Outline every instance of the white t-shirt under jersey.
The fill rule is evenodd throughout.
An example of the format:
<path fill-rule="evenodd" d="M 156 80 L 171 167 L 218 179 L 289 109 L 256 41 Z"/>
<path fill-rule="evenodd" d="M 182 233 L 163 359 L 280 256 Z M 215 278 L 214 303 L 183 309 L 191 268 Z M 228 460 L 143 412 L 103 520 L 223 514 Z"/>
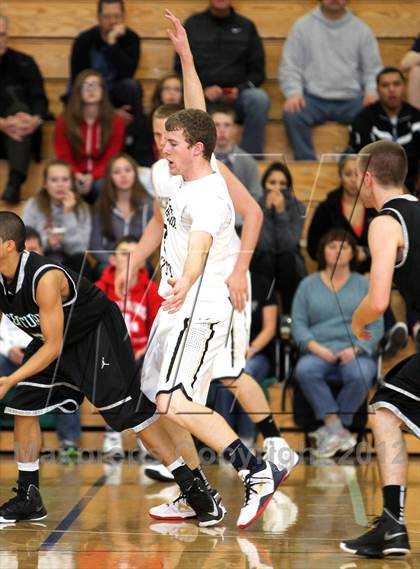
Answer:
<path fill-rule="evenodd" d="M 165 210 L 174 189 L 178 187 L 182 182 L 182 176 L 178 175 L 174 176 L 170 174 L 168 162 L 166 159 L 159 159 L 152 167 L 151 173 L 152 177 L 152 182 L 156 200 L 158 200 L 163 220 L 165 216 Z M 241 242 L 235 230 L 228 248 L 229 252 L 229 258 L 226 263 L 226 270 L 225 279 L 231 274 L 236 263 L 241 247 Z M 224 178 L 220 173 L 215 155 L 213 153 L 210 162 L 213 171 L 221 177 L 224 183 Z"/>
<path fill-rule="evenodd" d="M 167 282 L 169 278 L 179 279 L 182 275 L 188 252 L 189 241 L 191 232 L 198 231 L 209 233 L 213 238 L 201 284 L 199 278 L 188 293 L 184 306 L 187 310 L 192 306 L 197 295 L 197 290 L 200 285 L 197 301 L 196 315 L 213 316 L 219 301 L 220 307 L 224 306 L 229 294 L 225 279 L 229 258 L 227 251 L 233 237 L 235 216 L 233 205 L 223 178 L 218 173 L 212 173 L 193 181 L 181 181 L 173 190 L 164 213 L 164 232 L 161 248 L 160 264 L 162 274 L 159 292 L 161 296 L 172 289 Z"/>

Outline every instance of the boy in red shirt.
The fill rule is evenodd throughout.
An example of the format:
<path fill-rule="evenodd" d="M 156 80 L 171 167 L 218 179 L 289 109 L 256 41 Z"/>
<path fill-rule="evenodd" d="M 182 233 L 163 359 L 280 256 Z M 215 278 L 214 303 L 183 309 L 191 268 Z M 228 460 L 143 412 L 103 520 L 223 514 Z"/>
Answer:
<path fill-rule="evenodd" d="M 116 276 L 122 272 L 127 272 L 130 255 L 135 250 L 138 240 L 135 236 L 128 235 L 123 237 L 117 242 L 115 253 L 110 256 L 110 263 L 96 284 L 110 300 L 116 302 L 122 312 L 129 333 L 135 357 L 141 367 L 149 336 L 153 322 L 162 302 L 162 298 L 158 294 L 158 286 L 149 276 L 147 271 L 144 267 L 139 270 L 136 284 L 129 290 L 125 298 L 121 299 L 116 293 L 114 284 Z M 109 458 L 124 458 L 121 434 L 106 427 L 103 449 L 103 455 Z"/>

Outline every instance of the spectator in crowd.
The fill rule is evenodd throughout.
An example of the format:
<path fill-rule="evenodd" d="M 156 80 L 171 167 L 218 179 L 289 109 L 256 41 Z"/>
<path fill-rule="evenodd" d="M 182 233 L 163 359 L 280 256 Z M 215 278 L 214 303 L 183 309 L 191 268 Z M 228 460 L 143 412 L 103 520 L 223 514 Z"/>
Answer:
<path fill-rule="evenodd" d="M 153 213 L 153 203 L 138 179 L 137 163 L 128 155 L 121 153 L 113 157 L 107 167 L 104 188 L 94 209 L 90 242 L 90 248 L 98 263 L 98 274 L 101 274 L 108 262 L 109 256 L 106 252 L 115 250 L 117 241 L 129 233 L 139 239 Z"/>
<path fill-rule="evenodd" d="M 259 159 L 264 152 L 264 135 L 270 103 L 267 93 L 260 88 L 265 78 L 265 56 L 262 41 L 253 22 L 237 13 L 232 6 L 232 0 L 209 0 L 208 10 L 189 17 L 184 24 L 187 32 L 197 71 L 203 86 L 209 110 L 216 104 L 230 104 L 236 111 L 238 120 L 244 124 L 241 147 Z M 176 58 L 175 69 L 179 72 L 181 68 L 179 60 Z"/>
<path fill-rule="evenodd" d="M 32 338 L 14 325 L 4 314 L 0 324 L 0 376 L 10 375 L 22 364 L 25 350 Z M 81 434 L 80 417 L 79 409 L 74 413 L 57 413 L 56 420 L 56 429 L 60 444 L 59 457 L 64 461 L 73 460 L 78 457 L 78 453 L 77 442 Z M 40 233 L 35 229 L 27 225 L 26 230 L 25 249 L 30 252 L 34 252 L 40 255 L 44 255 L 44 251 Z"/>
<path fill-rule="evenodd" d="M 107 164 L 110 158 L 123 150 L 125 125 L 123 119 L 115 113 L 109 99 L 104 80 L 100 74 L 92 70 L 85 70 L 78 75 L 73 85 L 69 101 L 64 113 L 57 118 L 54 136 L 54 148 L 57 158 L 67 161 L 72 167 L 78 191 L 89 203 L 93 203 L 97 198 L 103 184 L 103 178 Z"/>
<path fill-rule="evenodd" d="M 250 344 L 246 356 L 246 364 L 244 372 L 252 377 L 260 384 L 274 372 L 274 363 L 275 358 L 273 341 L 276 335 L 278 320 L 278 300 L 277 295 L 272 284 L 272 280 L 261 274 L 251 272 L 252 308 L 250 339 Z M 220 383 L 216 381 L 212 384 L 212 390 L 210 397 L 214 399 L 213 409 L 222 415 L 244 442 L 253 444 L 255 437 L 255 427 L 249 416 L 245 413 L 239 403 L 235 401 L 235 396 L 229 389 L 221 388 Z"/>
<path fill-rule="evenodd" d="M 243 149 L 236 144 L 236 136 L 235 113 L 234 108 L 227 106 L 219 106 L 212 109 L 211 114 L 217 130 L 217 138 L 215 150 L 216 158 L 228 167 L 249 191 L 256 201 L 260 201 L 263 195 L 258 168 L 254 158 Z M 237 227 L 242 225 L 242 219 L 237 214 L 236 221 Z"/>
<path fill-rule="evenodd" d="M 305 265 L 300 249 L 300 238 L 303 228 L 305 207 L 294 195 L 292 176 L 286 165 L 275 161 L 267 169 L 263 175 L 262 182 L 264 197 L 260 203 L 264 216 L 264 220 L 256 250 L 251 264 L 252 271 L 265 275 L 271 279 L 275 279 L 274 286 L 280 293 L 282 304 L 282 314 L 290 314 L 291 306 L 294 294 L 299 283 L 306 273 Z"/>
<path fill-rule="evenodd" d="M 183 88 L 182 77 L 175 73 L 171 73 L 160 79 L 156 85 L 151 98 L 150 111 L 146 122 L 147 134 L 153 163 L 159 159 L 159 153 L 154 142 L 153 127 L 153 115 L 156 109 L 163 105 L 179 105 L 180 109 L 184 108 L 183 95 Z M 141 177 L 142 182 L 149 191 L 148 184 L 144 184 L 145 178 Z M 141 168 L 144 168 L 144 162 L 141 162 Z"/>
<path fill-rule="evenodd" d="M 280 85 L 286 100 L 284 106 L 283 118 L 289 141 L 292 146 L 295 160 L 316 160 L 312 139 L 312 127 L 332 120 L 349 125 L 361 108 L 377 101 L 375 78 L 382 65 L 377 42 L 370 28 L 350 11 L 346 6 L 346 0 L 321 0 L 320 5 L 297 21 L 288 35 L 283 52 L 283 57 L 280 67 Z"/>
<path fill-rule="evenodd" d="M 409 74 L 409 77 L 407 91 L 407 99 L 410 104 L 420 110 L 420 33 L 416 38 L 410 50 L 404 56 L 400 64 L 401 71 Z"/>
<path fill-rule="evenodd" d="M 124 317 L 130 337 L 135 357 L 141 368 L 153 322 L 163 300 L 158 294 L 158 285 L 150 279 L 147 270 L 143 267 L 138 271 L 137 282 L 128 292 L 126 297 L 122 300 L 115 291 L 115 277 L 122 272 L 127 272 L 131 253 L 135 250 L 138 242 L 138 237 L 134 235 L 126 235 L 117 241 L 115 245 L 115 252 L 110 255 L 109 264 L 96 284 L 106 295 L 109 299 L 117 303 Z M 124 454 L 121 434 L 106 426 L 103 448 L 103 454 L 108 458 L 123 458 Z"/>
<path fill-rule="evenodd" d="M 124 119 L 127 125 L 127 146 L 131 150 L 139 152 L 144 151 L 144 156 L 137 157 L 148 160 L 147 139 L 143 142 L 145 127 L 145 118 L 143 110 L 143 92 L 141 84 L 134 76 L 140 60 L 140 38 L 137 33 L 125 25 L 125 9 L 123 0 L 98 0 L 97 7 L 98 25 L 84 31 L 76 38 L 72 47 L 71 58 L 71 86 L 80 72 L 92 68 L 103 76 L 113 104 Z"/>
<path fill-rule="evenodd" d="M 9 176 L 1 199 L 11 204 L 17 204 L 20 200 L 21 185 L 26 179 L 32 149 L 34 140 L 38 134 L 38 144 L 40 148 L 40 126 L 48 113 L 48 103 L 45 92 L 43 78 L 35 61 L 31 56 L 8 47 L 8 23 L 6 17 L 0 15 L 0 153 L 5 156 L 9 164 Z"/>
<path fill-rule="evenodd" d="M 338 169 L 340 181 L 339 187 L 328 193 L 326 199 L 318 204 L 308 230 L 307 239 L 307 250 L 312 260 L 317 260 L 318 248 L 322 237 L 330 230 L 334 228 L 342 228 L 356 240 L 357 250 L 356 258 L 357 262 L 357 270 L 362 273 L 368 272 L 370 268 L 370 257 L 367 238 L 369 224 L 375 215 L 375 209 L 365 209 L 358 196 L 356 156 L 351 154 L 343 154 L 338 163 Z"/>
<path fill-rule="evenodd" d="M 317 419 L 324 424 L 313 434 L 319 445 L 314 453 L 318 457 L 333 457 L 339 450 L 346 451 L 354 447 L 356 442 L 349 430 L 355 413 L 366 398 L 376 373 L 375 349 L 383 334 L 382 317 L 369 326 L 370 340 L 358 341 L 351 331 L 352 314 L 368 291 L 368 280 L 354 270 L 357 256 L 357 244 L 352 235 L 342 229 L 332 229 L 322 239 L 319 246 L 319 271 L 305 278 L 300 284 L 293 301 L 292 314 L 292 334 L 301 351 L 295 370 L 295 377 L 305 397 L 311 406 Z M 332 395 L 331 386 L 338 384 L 342 388 L 336 398 Z"/>
<path fill-rule="evenodd" d="M 156 85 L 151 98 L 150 117 L 153 113 L 160 105 L 174 104 L 184 106 L 183 97 L 183 86 L 182 77 L 174 72 L 161 78 Z"/>
<path fill-rule="evenodd" d="M 416 182 L 419 171 L 420 157 L 420 110 L 404 101 L 405 81 L 401 71 L 393 67 L 385 67 L 377 76 L 377 87 L 379 98 L 378 102 L 369 106 L 361 111 L 355 118 L 350 127 L 350 138 L 349 143 L 352 150 L 357 153 L 367 144 L 380 140 L 386 140 L 398 142 L 405 150 L 408 161 L 408 170 L 405 183 L 408 189 L 414 193 L 416 188 Z M 420 91 L 420 81 L 418 87 Z"/>
<path fill-rule="evenodd" d="M 43 247 L 48 256 L 78 272 L 81 270 L 85 252 L 88 248 L 91 228 L 91 217 L 89 207 L 82 199 L 74 187 L 74 180 L 70 165 L 63 161 L 54 159 L 45 166 L 43 174 L 43 187 L 37 194 L 26 202 L 22 215 L 24 223 L 34 228 L 40 233 Z M 85 276 L 90 276 L 88 264 L 84 269 Z"/>

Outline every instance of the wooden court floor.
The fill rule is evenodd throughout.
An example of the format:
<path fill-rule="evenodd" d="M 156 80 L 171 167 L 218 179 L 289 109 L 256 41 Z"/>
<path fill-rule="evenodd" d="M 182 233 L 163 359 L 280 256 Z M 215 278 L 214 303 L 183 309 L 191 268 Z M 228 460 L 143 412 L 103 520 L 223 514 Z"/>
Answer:
<path fill-rule="evenodd" d="M 144 476 L 144 466 L 134 462 L 106 465 L 99 462 L 64 465 L 54 463 L 44 464 L 42 468 L 42 487 L 44 499 L 49 515 L 43 522 L 12 525 L 0 524 L 0 569 L 295 569 L 420 569 L 420 459 L 412 459 L 410 465 L 406 520 L 410 533 L 412 554 L 405 559 L 370 560 L 356 559 L 341 552 L 338 545 L 341 538 L 357 536 L 364 531 L 364 525 L 381 511 L 381 494 L 374 460 L 357 468 L 351 464 L 337 464 L 331 461 L 320 465 L 299 465 L 274 497 L 262 519 L 246 530 L 238 532 L 234 524 L 242 501 L 241 484 L 230 465 L 208 466 L 206 471 L 212 483 L 222 494 L 228 513 L 222 527 L 201 529 L 194 523 L 165 523 L 152 520 L 147 514 L 150 507 L 172 499 L 176 493 L 175 486 L 151 481 Z M 15 464 L 10 460 L 2 459 L 0 463 L 0 500 L 8 499 L 16 478 Z"/>

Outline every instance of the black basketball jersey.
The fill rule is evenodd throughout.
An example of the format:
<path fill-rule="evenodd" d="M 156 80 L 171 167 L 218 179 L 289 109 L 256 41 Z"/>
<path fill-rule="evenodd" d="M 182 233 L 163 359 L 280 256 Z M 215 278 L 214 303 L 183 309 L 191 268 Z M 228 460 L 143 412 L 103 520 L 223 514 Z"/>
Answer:
<path fill-rule="evenodd" d="M 40 323 L 39 308 L 36 302 L 36 292 L 38 284 L 41 278 L 47 271 L 59 269 L 65 274 L 70 288 L 70 298 L 63 303 L 64 317 L 64 344 L 72 344 L 79 341 L 96 326 L 110 302 L 102 292 L 85 278 L 46 257 L 24 251 L 21 255 L 19 264 L 12 282 L 7 283 L 0 273 L 0 310 L 19 328 L 34 338 L 43 339 Z"/>
<path fill-rule="evenodd" d="M 394 277 L 394 283 L 398 289 L 406 299 L 414 303 L 416 311 L 420 313 L 420 202 L 412 195 L 405 194 L 394 198 L 386 202 L 378 215 L 392 215 L 401 225 L 403 230 L 404 242 L 402 257 L 395 266 Z"/>

